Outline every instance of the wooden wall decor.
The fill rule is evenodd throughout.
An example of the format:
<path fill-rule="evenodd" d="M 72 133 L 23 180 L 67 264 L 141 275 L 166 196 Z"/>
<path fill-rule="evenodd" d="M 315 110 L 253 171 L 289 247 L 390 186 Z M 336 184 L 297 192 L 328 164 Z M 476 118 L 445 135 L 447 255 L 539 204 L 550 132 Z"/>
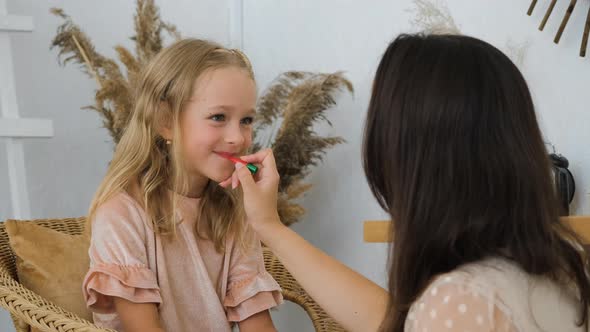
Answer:
<path fill-rule="evenodd" d="M 571 16 L 577 4 L 577 0 L 570 0 L 570 3 L 567 8 L 562 19 L 559 27 L 554 38 L 554 43 L 558 44 L 566 27 Z M 584 25 L 583 30 L 582 39 L 579 53 L 581 57 L 585 57 L 586 55 L 588 41 L 590 33 L 590 8 L 589 8 L 586 21 Z M 549 0 L 551 1 L 541 22 L 539 28 L 540 31 L 543 31 L 547 22 L 553 11 L 558 0 Z M 532 0 L 532 1 L 527 12 L 528 15 L 531 16 L 537 4 L 538 0 Z"/>

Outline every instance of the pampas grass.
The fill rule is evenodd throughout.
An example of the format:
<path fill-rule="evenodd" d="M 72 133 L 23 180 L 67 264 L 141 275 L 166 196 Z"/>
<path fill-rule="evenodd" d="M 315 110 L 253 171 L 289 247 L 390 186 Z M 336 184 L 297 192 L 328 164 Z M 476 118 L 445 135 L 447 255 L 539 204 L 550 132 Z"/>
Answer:
<path fill-rule="evenodd" d="M 306 211 L 300 206 L 291 202 L 301 197 L 312 185 L 302 183 L 304 179 L 309 173 L 312 166 L 316 166 L 322 159 L 328 149 L 345 141 L 340 137 L 323 137 L 314 132 L 313 125 L 319 121 L 327 121 L 326 111 L 336 105 L 335 94 L 342 90 L 353 92 L 352 84 L 339 72 L 331 74 L 323 74 L 293 71 L 281 74 L 272 82 L 260 99 L 258 108 L 256 132 L 271 129 L 271 138 L 265 143 L 256 135 L 255 140 L 254 151 L 263 147 L 272 147 L 281 179 L 279 185 L 279 214 L 283 222 L 288 225 L 295 223 Z M 272 133 L 273 125 L 277 126 L 281 119 L 282 121 L 276 133 Z"/>
<path fill-rule="evenodd" d="M 421 31 L 431 34 L 461 34 L 459 27 L 456 24 L 447 6 L 443 3 L 437 0 L 414 0 L 413 2 L 415 7 L 412 11 L 415 15 L 411 22 L 416 27 Z"/>
<path fill-rule="evenodd" d="M 516 42 L 511 39 L 509 39 L 506 43 L 505 49 L 506 53 L 514 62 L 518 67 L 522 67 L 524 65 L 527 53 L 530 46 L 530 42 L 528 40 L 520 43 Z"/>
<path fill-rule="evenodd" d="M 51 48 L 58 48 L 58 58 L 61 64 L 76 63 L 81 65 L 84 72 L 97 81 L 98 87 L 95 93 L 95 104 L 83 108 L 93 110 L 99 113 L 103 119 L 103 125 L 109 132 L 114 142 L 118 143 L 129 120 L 132 110 L 133 90 L 141 67 L 162 48 L 162 31 L 166 31 L 176 38 L 181 38 L 173 25 L 161 21 L 159 17 L 159 11 L 153 0 L 138 0 L 135 18 L 135 36 L 130 38 L 135 41 L 137 57 L 124 47 L 119 45 L 115 46 L 119 59 L 126 69 L 126 75 L 124 75 L 115 60 L 108 58 L 97 52 L 89 37 L 84 33 L 62 9 L 52 8 L 50 12 L 61 18 L 64 22 L 58 27 L 56 35 L 52 41 Z"/>
<path fill-rule="evenodd" d="M 410 22 L 418 31 L 426 34 L 453 35 L 461 35 L 462 33 L 451 14 L 449 9 L 443 0 L 413 0 L 413 7 L 407 11 L 412 13 L 413 17 Z M 523 67 L 530 44 L 528 41 L 518 42 L 509 38 L 503 48 L 504 53 L 511 58 L 518 67 Z"/>

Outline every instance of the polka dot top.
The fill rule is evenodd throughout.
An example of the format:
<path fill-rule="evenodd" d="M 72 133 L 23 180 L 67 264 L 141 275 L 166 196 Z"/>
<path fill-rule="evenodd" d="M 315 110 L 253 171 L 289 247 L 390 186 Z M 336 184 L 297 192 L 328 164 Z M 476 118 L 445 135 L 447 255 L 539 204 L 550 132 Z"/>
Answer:
<path fill-rule="evenodd" d="M 585 330 L 577 326 L 579 304 L 573 292 L 556 283 L 545 278 L 529 276 L 513 263 L 499 257 L 467 265 L 449 273 L 436 277 L 410 309 L 405 324 L 405 332 L 476 332 L 484 331 L 507 332 L 541 331 L 580 332 Z"/>

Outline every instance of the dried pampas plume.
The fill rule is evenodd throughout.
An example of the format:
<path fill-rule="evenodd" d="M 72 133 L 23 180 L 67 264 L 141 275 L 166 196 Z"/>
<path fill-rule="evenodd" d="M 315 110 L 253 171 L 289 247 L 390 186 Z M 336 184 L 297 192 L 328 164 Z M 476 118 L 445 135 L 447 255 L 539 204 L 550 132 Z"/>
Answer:
<path fill-rule="evenodd" d="M 336 94 L 341 90 L 353 91 L 352 85 L 341 73 L 325 74 L 302 72 L 288 72 L 280 75 L 266 90 L 260 98 L 257 125 L 254 132 L 255 140 L 253 151 L 265 147 L 273 147 L 278 170 L 281 175 L 278 209 L 282 221 L 287 225 L 297 222 L 305 212 L 304 208 L 295 202 L 312 186 L 302 182 L 311 170 L 311 167 L 320 163 L 328 148 L 345 141 L 339 137 L 321 137 L 313 129 L 313 125 L 321 121 L 327 121 L 325 112 L 336 105 Z M 95 95 L 95 104 L 84 108 L 97 111 L 102 118 L 104 127 L 108 130 L 115 144 L 118 143 L 126 127 L 133 109 L 133 91 L 137 83 L 139 73 L 145 64 L 163 48 L 163 31 L 176 39 L 180 39 L 180 35 L 174 26 L 161 20 L 159 10 L 153 0 L 137 0 L 134 22 L 135 35 L 131 37 L 135 44 L 135 55 L 128 49 L 119 45 L 115 47 L 119 61 L 124 65 L 125 74 L 113 59 L 106 58 L 97 51 L 89 38 L 62 9 L 54 8 L 50 11 L 63 20 L 51 44 L 51 48 L 58 48 L 58 60 L 63 65 L 70 63 L 79 64 L 84 72 L 96 81 L 98 86 Z M 276 132 L 263 142 L 257 133 L 265 130 L 274 128 Z"/>
<path fill-rule="evenodd" d="M 306 212 L 300 205 L 289 203 L 303 195 L 312 186 L 302 182 L 309 173 L 311 167 L 317 165 L 322 159 L 325 154 L 326 150 L 337 144 L 343 143 L 344 139 L 340 137 L 321 137 L 314 132 L 313 125 L 319 121 L 328 121 L 325 112 L 336 105 L 335 94 L 342 90 L 353 92 L 352 84 L 339 72 L 331 74 L 322 74 L 306 72 L 287 72 L 278 76 L 270 85 L 260 99 L 258 108 L 256 132 L 271 130 L 271 136 L 264 144 L 257 134 L 255 139 L 254 150 L 264 147 L 272 147 L 276 160 L 281 179 L 279 185 L 279 214 L 284 223 L 288 225 L 299 219 Z M 275 128 L 281 120 L 280 127 Z"/>
<path fill-rule="evenodd" d="M 415 7 L 411 10 L 415 15 L 412 21 L 413 25 L 423 32 L 431 34 L 461 34 L 460 30 L 453 19 L 447 6 L 442 2 L 434 0 L 414 0 L 413 2 Z"/>
<path fill-rule="evenodd" d="M 510 39 L 506 42 L 506 53 L 514 62 L 518 67 L 523 67 L 526 57 L 526 55 L 530 45 L 530 41 L 525 41 L 520 43 L 516 42 Z"/>
<path fill-rule="evenodd" d="M 414 7 L 408 11 L 413 13 L 414 17 L 411 21 L 412 25 L 418 29 L 418 31 L 428 34 L 445 34 L 458 35 L 462 34 L 459 28 L 445 3 L 440 0 L 413 0 Z M 528 49 L 530 45 L 528 41 L 522 42 L 521 43 L 508 39 L 503 50 L 512 60 L 517 66 L 521 67 L 524 63 Z"/>
<path fill-rule="evenodd" d="M 174 26 L 160 21 L 158 9 L 155 5 L 153 0 L 138 0 L 135 18 L 135 36 L 131 39 L 135 41 L 137 56 L 133 55 L 129 50 L 122 46 L 115 46 L 120 62 L 125 66 L 126 75 L 124 75 L 115 60 L 107 58 L 97 52 L 89 37 L 73 21 L 62 9 L 52 8 L 51 13 L 63 19 L 63 23 L 58 27 L 56 35 L 52 41 L 51 48 L 59 49 L 58 58 L 63 66 L 71 62 L 82 65 L 82 70 L 97 81 L 98 87 L 95 93 L 95 104 L 83 108 L 97 111 L 103 119 L 104 126 L 109 132 L 115 143 L 118 143 L 129 120 L 132 110 L 133 90 L 141 67 L 156 53 L 162 48 L 162 39 L 161 34 L 164 29 L 178 39 L 180 37 Z"/>

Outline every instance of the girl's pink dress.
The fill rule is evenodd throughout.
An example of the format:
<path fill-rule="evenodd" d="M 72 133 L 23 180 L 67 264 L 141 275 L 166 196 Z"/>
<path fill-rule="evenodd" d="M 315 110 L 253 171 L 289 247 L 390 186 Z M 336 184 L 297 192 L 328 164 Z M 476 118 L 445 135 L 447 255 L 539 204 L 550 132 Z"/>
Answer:
<path fill-rule="evenodd" d="M 146 221 L 146 212 L 128 193 L 120 193 L 98 208 L 91 227 L 90 269 L 85 278 L 83 288 L 88 307 L 92 310 L 95 324 L 122 331 L 121 323 L 114 309 L 112 296 L 120 297 L 136 303 L 157 303 L 162 326 L 168 332 L 197 331 L 231 331 L 232 322 L 239 322 L 255 314 L 279 305 L 283 301 L 279 285 L 265 269 L 260 242 L 251 231 L 247 237 L 249 245 L 246 251 L 238 244 L 229 239 L 222 253 L 216 251 L 212 242 L 197 237 L 195 231 L 199 200 L 180 196 L 180 213 L 184 221 L 177 227 L 177 236 L 161 236 L 153 232 Z"/>

